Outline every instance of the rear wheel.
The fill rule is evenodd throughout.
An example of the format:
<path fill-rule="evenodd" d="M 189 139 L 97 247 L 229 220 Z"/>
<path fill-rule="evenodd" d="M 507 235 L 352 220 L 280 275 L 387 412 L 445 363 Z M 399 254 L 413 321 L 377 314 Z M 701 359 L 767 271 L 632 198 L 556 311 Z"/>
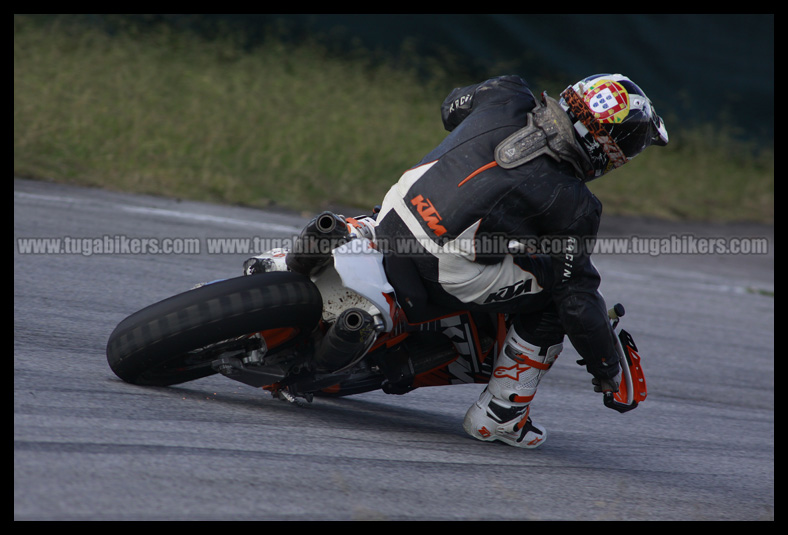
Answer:
<path fill-rule="evenodd" d="M 121 322 L 110 335 L 107 346 L 108 363 L 115 374 L 126 382 L 143 385 L 166 386 L 190 381 L 215 374 L 210 362 L 221 354 L 254 348 L 255 338 L 249 336 L 262 331 L 268 350 L 281 347 L 311 332 L 319 321 L 322 309 L 322 299 L 318 289 L 309 279 L 300 274 L 288 272 L 273 272 L 235 278 L 209 284 L 156 303 L 133 314 Z"/>

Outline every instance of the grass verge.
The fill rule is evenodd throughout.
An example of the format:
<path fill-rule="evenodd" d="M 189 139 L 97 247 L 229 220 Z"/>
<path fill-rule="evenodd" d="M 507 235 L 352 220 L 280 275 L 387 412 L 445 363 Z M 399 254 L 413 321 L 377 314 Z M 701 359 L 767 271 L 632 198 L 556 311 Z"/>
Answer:
<path fill-rule="evenodd" d="M 380 202 L 391 183 L 445 137 L 438 107 L 450 89 L 476 80 L 454 80 L 440 72 L 427 84 L 412 70 L 377 61 L 364 53 L 337 56 L 315 41 L 289 46 L 274 38 L 249 50 L 230 35 L 210 40 L 165 28 L 143 32 L 130 28 L 111 36 L 98 30 L 69 24 L 68 18 L 45 19 L 14 16 L 14 176 L 54 180 L 136 192 L 262 207 L 277 205 L 306 212 L 337 204 L 367 208 Z M 649 149 L 625 167 L 590 185 L 605 205 L 606 213 L 685 219 L 774 223 L 774 152 L 757 153 L 732 141 L 734 137 L 709 127 L 682 130 L 668 119 L 672 140 L 666 149 Z"/>

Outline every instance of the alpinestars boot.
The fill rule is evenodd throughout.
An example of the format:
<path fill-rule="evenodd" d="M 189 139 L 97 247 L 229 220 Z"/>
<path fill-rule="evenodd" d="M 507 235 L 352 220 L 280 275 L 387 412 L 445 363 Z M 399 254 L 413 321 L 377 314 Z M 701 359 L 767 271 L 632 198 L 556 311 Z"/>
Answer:
<path fill-rule="evenodd" d="M 563 344 L 557 344 L 547 347 L 541 347 L 528 343 L 511 327 L 502 349 L 496 358 L 491 379 L 479 398 L 466 413 L 463 425 L 466 432 L 478 440 L 489 441 L 498 440 L 516 447 L 535 448 L 546 442 L 547 430 L 530 419 L 530 405 L 542 376 L 547 372 L 563 348 Z"/>

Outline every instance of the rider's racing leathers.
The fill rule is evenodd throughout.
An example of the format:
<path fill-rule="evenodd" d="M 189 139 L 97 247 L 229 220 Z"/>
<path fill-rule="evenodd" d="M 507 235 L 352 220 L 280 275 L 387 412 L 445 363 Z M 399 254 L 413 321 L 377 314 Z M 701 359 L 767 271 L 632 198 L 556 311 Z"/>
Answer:
<path fill-rule="evenodd" d="M 594 377 L 613 378 L 619 371 L 618 358 L 604 300 L 598 291 L 600 276 L 590 260 L 590 249 L 598 230 L 602 206 L 569 162 L 542 155 L 514 168 L 505 169 L 496 162 L 495 150 L 504 139 L 526 126 L 529 114 L 538 105 L 533 93 L 519 76 L 504 76 L 453 91 L 442 104 L 442 118 L 449 135 L 416 166 L 406 172 L 388 192 L 377 217 L 377 246 L 387 254 L 387 269 L 406 313 L 418 319 L 418 307 L 436 305 L 523 314 L 538 313 L 541 320 L 530 322 L 531 342 L 546 347 L 560 342 L 566 334 Z M 424 290 L 412 290 L 415 279 L 406 272 L 417 273 Z M 510 248 L 512 239 L 520 242 L 519 250 Z"/>

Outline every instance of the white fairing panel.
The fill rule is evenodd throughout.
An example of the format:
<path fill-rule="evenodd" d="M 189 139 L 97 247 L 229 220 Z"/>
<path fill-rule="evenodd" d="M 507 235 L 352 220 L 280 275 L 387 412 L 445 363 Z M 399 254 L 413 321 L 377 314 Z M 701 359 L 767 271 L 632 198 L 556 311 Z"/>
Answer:
<path fill-rule="evenodd" d="M 386 298 L 386 294 L 393 294 L 394 290 L 387 280 L 383 266 L 383 254 L 372 247 L 370 241 L 365 238 L 356 238 L 333 250 L 334 266 L 342 281 L 343 285 L 364 297 L 375 305 L 382 317 L 385 332 L 390 331 L 393 327 L 389 303 Z"/>

